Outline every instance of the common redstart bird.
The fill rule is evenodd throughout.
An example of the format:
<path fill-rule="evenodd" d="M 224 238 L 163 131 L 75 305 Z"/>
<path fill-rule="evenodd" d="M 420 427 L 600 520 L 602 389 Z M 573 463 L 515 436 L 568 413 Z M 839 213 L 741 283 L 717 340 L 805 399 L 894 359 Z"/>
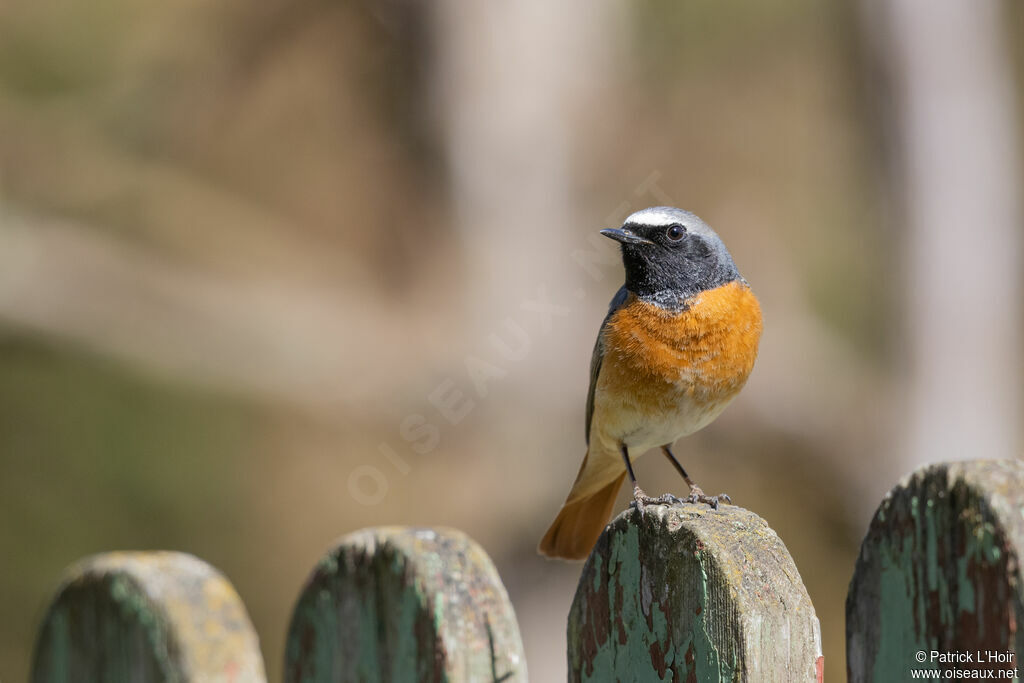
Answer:
<path fill-rule="evenodd" d="M 742 389 L 754 365 L 762 328 L 761 307 L 719 236 L 695 214 L 672 207 L 653 207 L 631 214 L 620 228 L 601 230 L 601 234 L 621 243 L 626 282 L 612 300 L 593 350 L 586 410 L 587 452 L 566 502 L 539 545 L 540 553 L 553 558 L 584 559 L 590 552 L 608 520 L 623 479 L 629 475 L 636 506 L 682 502 L 669 494 L 653 499 L 638 486 L 631 460 L 658 446 L 689 486 L 688 502 L 717 506 L 726 496 L 707 496 L 692 480 L 671 451 L 673 442 L 710 424 Z"/>

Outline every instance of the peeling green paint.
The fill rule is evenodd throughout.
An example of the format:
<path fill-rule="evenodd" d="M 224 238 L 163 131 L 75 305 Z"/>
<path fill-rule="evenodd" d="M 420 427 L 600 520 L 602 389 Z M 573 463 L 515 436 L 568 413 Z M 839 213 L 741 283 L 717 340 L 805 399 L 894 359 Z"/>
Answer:
<path fill-rule="evenodd" d="M 712 683 L 732 680 L 740 674 L 732 668 L 731 663 L 722 662 L 717 649 L 712 641 L 707 624 L 710 603 L 709 599 L 708 570 L 705 560 L 711 560 L 698 550 L 694 553 L 699 571 L 699 577 L 696 610 L 700 611 L 694 625 L 693 635 L 696 656 L 695 661 L 695 669 L 697 680 Z"/>
<path fill-rule="evenodd" d="M 879 549 L 881 567 L 880 588 L 880 604 L 886 606 L 891 618 L 880 620 L 879 652 L 875 661 L 874 680 L 883 681 L 894 674 L 893 661 L 906 661 L 908 656 L 920 650 L 932 650 L 931 644 L 919 637 L 915 625 L 925 618 L 922 606 L 915 604 L 911 597 L 914 577 L 901 562 L 912 554 L 913 538 L 904 538 L 897 541 L 904 546 L 897 552 L 887 545 Z"/>
<path fill-rule="evenodd" d="M 642 518 L 635 512 L 622 513 L 606 530 L 585 565 L 570 615 L 568 630 L 570 681 L 593 683 L 607 681 L 698 681 L 705 683 L 740 681 L 813 681 L 821 644 L 817 620 L 795 567 L 780 540 L 757 515 L 730 505 L 714 512 L 694 505 L 648 507 Z"/>
<path fill-rule="evenodd" d="M 342 538 L 323 561 L 318 563 L 294 610 L 286 645 L 285 681 L 310 683 L 323 681 L 400 682 L 526 681 L 526 671 L 518 629 L 508 598 L 490 560 L 476 544 L 458 531 L 388 527 L 361 531 Z"/>
<path fill-rule="evenodd" d="M 237 682 L 265 683 L 265 675 L 256 637 L 239 598 L 227 581 L 210 566 L 193 557 L 181 553 L 151 552 L 143 553 L 109 553 L 88 558 L 69 569 L 41 627 L 33 658 L 32 683 L 69 683 L 73 681 L 137 681 L 141 683 L 216 680 L 229 672 Z"/>
<path fill-rule="evenodd" d="M 891 681 L 908 676 L 910 670 L 933 666 L 913 659 L 918 651 L 972 652 L 978 650 L 1014 651 L 1023 654 L 1017 625 L 1024 616 L 1019 559 L 1024 537 L 1019 511 L 1024 500 L 1024 464 L 1017 461 L 979 461 L 928 466 L 912 474 L 893 489 L 882 503 L 863 543 L 847 601 L 847 650 L 851 683 Z M 973 662 L 959 668 L 984 670 L 985 665 Z"/>

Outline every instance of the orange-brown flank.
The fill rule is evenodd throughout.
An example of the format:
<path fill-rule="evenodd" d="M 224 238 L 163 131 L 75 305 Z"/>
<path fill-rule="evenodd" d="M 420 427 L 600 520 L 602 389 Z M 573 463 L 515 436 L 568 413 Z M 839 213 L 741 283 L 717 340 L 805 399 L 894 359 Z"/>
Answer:
<path fill-rule="evenodd" d="M 662 404 L 677 400 L 680 391 L 699 405 L 718 404 L 729 401 L 743 386 L 755 362 L 762 325 L 760 306 L 749 287 L 737 280 L 694 297 L 686 311 L 675 313 L 631 296 L 625 305 L 613 315 L 604 331 L 603 385 L 610 391 L 632 393 L 639 403 Z"/>

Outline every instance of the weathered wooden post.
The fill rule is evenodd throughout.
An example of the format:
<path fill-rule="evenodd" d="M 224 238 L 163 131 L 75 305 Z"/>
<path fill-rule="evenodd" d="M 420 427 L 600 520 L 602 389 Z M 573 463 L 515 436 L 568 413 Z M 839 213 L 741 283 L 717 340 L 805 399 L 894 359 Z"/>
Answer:
<path fill-rule="evenodd" d="M 791 683 L 821 681 L 823 665 L 819 621 L 795 565 L 781 540 L 758 515 L 728 504 L 718 510 L 686 504 L 674 506 L 648 506 L 642 517 L 634 508 L 619 515 L 602 535 L 585 566 L 569 616 L 569 681 L 749 681 L 753 683 Z"/>
<path fill-rule="evenodd" d="M 214 683 L 264 683 L 266 679 L 257 639 L 244 606 L 230 583 L 212 567 L 191 555 L 169 552 L 125 552 L 92 556 L 71 567 L 44 619 L 35 648 L 31 678 L 32 683 L 76 683 L 80 681 Z"/>
<path fill-rule="evenodd" d="M 527 682 L 526 665 L 517 624 L 506 592 L 487 554 L 463 533 L 446 529 L 418 529 L 394 527 L 363 530 L 342 538 L 319 563 L 297 601 L 286 641 L 285 683 L 343 682 Z"/>
<path fill-rule="evenodd" d="M 1021 674 L 1011 675 L 1024 651 L 1024 589 L 1021 582 L 1021 562 L 1024 552 L 1024 463 L 1014 460 L 936 464 L 915 471 L 893 488 L 879 507 L 862 544 L 847 600 L 847 658 L 850 683 L 877 683 L 926 677 L 910 671 L 937 671 L 942 680 L 969 678 L 1019 679 Z"/>

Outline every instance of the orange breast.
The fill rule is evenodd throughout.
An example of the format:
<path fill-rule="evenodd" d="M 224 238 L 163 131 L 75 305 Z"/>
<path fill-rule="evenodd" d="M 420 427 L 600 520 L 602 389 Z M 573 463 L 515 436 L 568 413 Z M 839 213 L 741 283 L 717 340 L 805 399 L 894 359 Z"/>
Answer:
<path fill-rule="evenodd" d="M 688 309 L 680 313 L 674 313 L 631 296 L 626 305 L 613 315 L 604 331 L 603 389 L 631 393 L 644 402 L 664 403 L 678 400 L 680 393 L 700 405 L 718 404 L 729 401 L 743 386 L 755 363 L 762 324 L 760 306 L 749 287 L 738 281 L 699 294 L 691 301 Z"/>

